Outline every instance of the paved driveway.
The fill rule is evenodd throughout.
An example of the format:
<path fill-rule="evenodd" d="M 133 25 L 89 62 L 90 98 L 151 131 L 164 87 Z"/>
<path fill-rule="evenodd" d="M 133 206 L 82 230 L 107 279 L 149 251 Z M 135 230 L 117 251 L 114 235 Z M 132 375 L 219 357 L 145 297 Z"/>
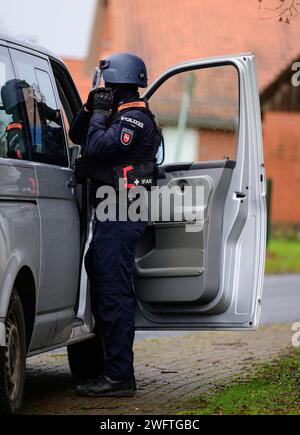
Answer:
<path fill-rule="evenodd" d="M 137 395 L 130 399 L 93 399 L 77 398 L 74 393 L 74 383 L 69 371 L 65 349 L 29 359 L 24 411 L 25 414 L 144 414 L 174 413 L 179 410 L 194 396 L 213 389 L 234 375 L 244 376 L 252 370 L 256 362 L 270 359 L 291 349 L 291 322 L 300 321 L 300 275 L 289 276 L 266 277 L 262 321 L 265 325 L 256 332 L 224 332 L 192 333 L 188 332 L 138 333 L 135 346 L 136 364 L 136 373 L 139 389 Z"/>
<path fill-rule="evenodd" d="M 145 340 L 137 342 L 135 346 L 135 362 L 138 391 L 135 397 L 118 399 L 114 398 L 107 399 L 80 398 L 75 395 L 74 391 L 75 385 L 69 372 L 66 353 L 54 353 L 34 357 L 29 361 L 24 410 L 23 414 L 110 414 L 173 414 L 185 408 L 185 403 L 195 396 L 213 390 L 225 381 L 237 375 L 245 376 L 252 371 L 257 362 L 271 359 L 291 349 L 291 335 L 290 326 L 284 325 L 262 327 L 258 332 L 222 332 L 194 333 L 187 336 Z M 190 402 L 189 409 L 196 405 Z"/>

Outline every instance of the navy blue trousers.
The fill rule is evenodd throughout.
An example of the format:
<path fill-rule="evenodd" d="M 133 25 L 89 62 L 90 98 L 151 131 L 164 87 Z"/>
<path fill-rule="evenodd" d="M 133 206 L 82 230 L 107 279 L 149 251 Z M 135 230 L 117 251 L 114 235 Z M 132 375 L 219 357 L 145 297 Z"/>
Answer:
<path fill-rule="evenodd" d="M 135 331 L 134 319 L 136 302 L 132 288 L 132 277 L 136 244 L 139 238 L 143 233 L 147 225 L 147 222 L 133 222 L 129 221 L 123 222 L 118 221 L 114 222 L 109 221 L 103 222 L 96 221 L 92 240 L 85 259 L 85 265 L 91 284 L 91 302 L 92 310 L 96 323 L 96 328 L 98 332 L 104 339 L 105 353 L 103 374 L 113 379 L 131 379 L 134 375 L 133 359 L 134 361 L 133 346 Z"/>

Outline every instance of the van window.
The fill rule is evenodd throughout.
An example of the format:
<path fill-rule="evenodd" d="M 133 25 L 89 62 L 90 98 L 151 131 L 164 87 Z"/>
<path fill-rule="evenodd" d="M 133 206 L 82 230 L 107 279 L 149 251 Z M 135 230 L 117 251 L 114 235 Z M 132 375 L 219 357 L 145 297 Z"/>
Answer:
<path fill-rule="evenodd" d="M 169 78 L 153 95 L 150 99 L 150 107 L 163 129 L 165 144 L 165 163 L 208 161 L 215 160 L 236 159 L 239 128 L 239 79 L 238 72 L 233 65 L 223 65 L 221 66 L 190 70 L 178 73 Z"/>
<path fill-rule="evenodd" d="M 9 158 L 21 160 L 29 160 L 29 143 L 26 128 L 26 118 L 21 96 L 22 94 L 22 84 L 17 81 L 14 74 L 8 51 L 5 47 L 0 47 L 0 157 L 5 158 Z"/>
<path fill-rule="evenodd" d="M 13 58 L 17 71 L 18 77 L 24 82 L 23 93 L 27 113 L 29 129 L 29 134 L 31 141 L 31 156 L 33 161 L 68 167 L 68 156 L 61 112 L 57 105 L 53 88 L 50 76 L 47 70 L 48 66 L 47 61 L 21 52 L 13 51 Z"/>

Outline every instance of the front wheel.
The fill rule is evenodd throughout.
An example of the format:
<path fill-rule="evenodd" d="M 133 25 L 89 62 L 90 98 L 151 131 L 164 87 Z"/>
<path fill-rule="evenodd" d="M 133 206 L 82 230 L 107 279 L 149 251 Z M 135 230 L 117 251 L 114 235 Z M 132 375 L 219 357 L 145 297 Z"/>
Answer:
<path fill-rule="evenodd" d="M 97 378 L 102 372 L 104 356 L 104 349 L 103 342 L 95 336 L 93 338 L 73 344 L 68 346 L 68 357 L 70 369 L 73 376 L 77 381 L 84 381 Z"/>
<path fill-rule="evenodd" d="M 16 290 L 14 288 L 12 295 L 5 326 L 6 334 L 6 347 L 0 347 L 0 415 L 15 414 L 19 411 L 22 405 L 24 387 L 26 364 L 26 337 L 24 315 L 21 300 Z"/>

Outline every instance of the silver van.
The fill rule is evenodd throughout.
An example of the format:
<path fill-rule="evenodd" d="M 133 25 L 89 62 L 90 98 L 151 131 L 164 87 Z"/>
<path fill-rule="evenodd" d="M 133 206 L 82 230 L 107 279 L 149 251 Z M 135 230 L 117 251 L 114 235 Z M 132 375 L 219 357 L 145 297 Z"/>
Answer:
<path fill-rule="evenodd" d="M 185 185 L 202 186 L 204 191 L 203 218 L 199 223 L 191 219 L 177 220 L 177 214 L 184 212 L 185 202 L 171 212 L 167 220 L 159 219 L 151 223 L 140 242 L 136 253 L 134 287 L 137 300 L 136 330 L 246 330 L 258 328 L 264 271 L 266 228 L 266 181 L 262 145 L 260 107 L 254 55 L 250 53 L 195 60 L 174 66 L 163 74 L 144 93 L 164 129 L 166 144 L 166 162 L 160 166 L 159 185 L 176 186 L 175 195 L 180 200 Z M 87 185 L 76 185 L 73 171 L 74 161 L 80 153 L 80 147 L 68 140 L 68 130 L 72 119 L 82 105 L 79 94 L 63 61 L 44 48 L 0 34 L 0 171 L 0 413 L 15 413 L 21 408 L 25 375 L 26 357 L 61 347 L 67 346 L 71 371 L 77 380 L 91 378 L 99 373 L 103 353 L 95 338 L 89 296 L 88 281 L 82 260 L 92 237 L 92 214 Z M 27 96 L 20 111 L 8 104 L 9 86 L 15 83 Z M 22 135 L 23 148 L 14 147 L 14 134 Z"/>

